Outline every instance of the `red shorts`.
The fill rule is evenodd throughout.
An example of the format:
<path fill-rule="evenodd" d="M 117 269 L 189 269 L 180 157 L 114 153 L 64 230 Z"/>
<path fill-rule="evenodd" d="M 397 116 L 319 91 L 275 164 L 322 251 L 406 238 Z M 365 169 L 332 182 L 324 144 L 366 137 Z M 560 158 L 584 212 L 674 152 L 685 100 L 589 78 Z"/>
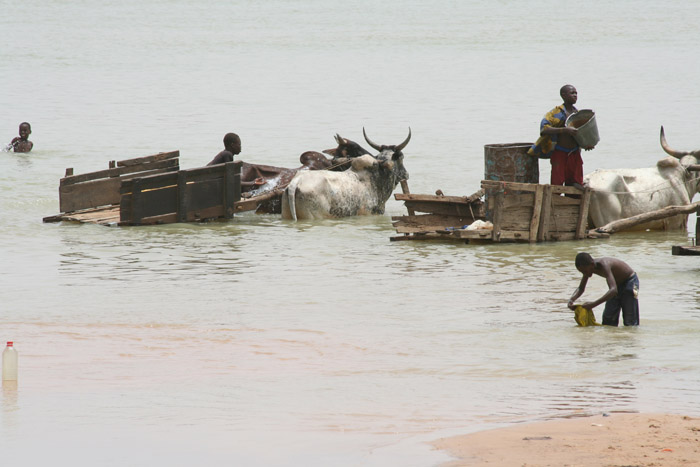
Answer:
<path fill-rule="evenodd" d="M 555 149 L 551 156 L 551 185 L 572 185 L 575 183 L 583 185 L 583 162 L 579 148 L 569 153 Z"/>

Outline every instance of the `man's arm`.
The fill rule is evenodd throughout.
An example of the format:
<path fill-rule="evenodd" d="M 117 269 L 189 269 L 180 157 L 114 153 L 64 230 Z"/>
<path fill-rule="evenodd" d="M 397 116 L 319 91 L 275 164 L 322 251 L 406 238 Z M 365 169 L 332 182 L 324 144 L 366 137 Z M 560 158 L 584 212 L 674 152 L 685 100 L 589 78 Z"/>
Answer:
<path fill-rule="evenodd" d="M 605 265 L 604 270 L 605 276 L 609 289 L 605 294 L 598 299 L 592 302 L 583 303 L 583 307 L 591 310 L 602 303 L 603 303 L 617 295 L 618 291 L 614 276 L 610 267 Z"/>
<path fill-rule="evenodd" d="M 578 129 L 571 127 L 556 127 L 549 125 L 542 126 L 541 133 L 542 136 L 546 135 L 563 134 L 567 134 L 573 137 L 577 133 Z"/>
<path fill-rule="evenodd" d="M 575 300 L 583 294 L 587 285 L 588 277 L 584 276 L 583 276 L 579 285 L 572 296 L 571 297 L 568 302 L 568 307 L 573 310 L 575 308 L 574 304 Z"/>

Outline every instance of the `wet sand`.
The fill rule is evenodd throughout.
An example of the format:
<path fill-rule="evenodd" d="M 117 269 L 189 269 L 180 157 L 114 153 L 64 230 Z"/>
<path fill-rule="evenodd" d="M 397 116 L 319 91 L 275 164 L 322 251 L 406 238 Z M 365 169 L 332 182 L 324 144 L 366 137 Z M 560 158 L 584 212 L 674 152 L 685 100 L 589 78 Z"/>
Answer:
<path fill-rule="evenodd" d="M 551 466 L 662 467 L 671 467 L 700 465 L 700 418 L 669 414 L 612 414 L 608 416 L 601 415 L 512 426 L 448 438 L 439 439 L 431 444 L 455 457 L 454 461 L 446 463 L 444 467 L 466 466 L 533 467 Z"/>

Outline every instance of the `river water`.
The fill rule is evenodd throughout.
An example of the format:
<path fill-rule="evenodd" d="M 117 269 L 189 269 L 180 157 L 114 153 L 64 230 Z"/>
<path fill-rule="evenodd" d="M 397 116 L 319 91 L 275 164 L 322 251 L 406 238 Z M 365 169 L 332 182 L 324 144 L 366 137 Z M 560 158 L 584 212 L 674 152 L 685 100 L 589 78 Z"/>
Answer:
<path fill-rule="evenodd" d="M 79 173 L 105 169 L 108 162 L 179 149 L 182 169 L 205 165 L 221 148 L 224 133 L 235 130 L 243 140 L 242 160 L 294 168 L 302 151 L 332 148 L 334 133 L 362 142 L 362 127 L 378 143 L 397 144 L 411 127 L 413 137 L 405 152 L 411 192 L 468 195 L 479 189 L 485 144 L 533 141 L 542 115 L 559 102 L 558 89 L 568 82 L 579 88 L 579 108 L 595 109 L 602 142 L 584 157 L 586 173 L 602 167 L 648 167 L 662 156 L 657 134 L 663 123 L 671 146 L 683 150 L 700 148 L 697 125 L 700 30 L 688 19 L 700 16 L 700 3 L 681 1 L 556 2 L 547 0 L 470 2 L 292 0 L 208 2 L 186 0 L 102 2 L 46 1 L 2 3 L 0 38 L 0 141 L 9 143 L 21 121 L 31 121 L 35 148 L 29 155 L 0 154 L 0 340 L 14 340 L 19 353 L 19 385 L 3 385 L 0 414 L 0 452 L 9 465 L 377 465 L 432 466 L 448 458 L 425 443 L 436 438 L 514 423 L 617 411 L 664 411 L 700 415 L 700 304 L 698 259 L 671 256 L 671 245 L 688 244 L 691 231 L 620 233 L 606 240 L 536 244 L 391 243 L 391 216 L 406 212 L 400 202 L 389 201 L 386 215 L 297 223 L 270 216 L 242 215 L 229 222 L 125 228 L 43 223 L 41 218 L 58 213 L 58 183 L 68 166 Z M 565 304 L 580 279 L 572 261 L 577 252 L 624 258 L 640 275 L 640 328 L 578 328 Z M 603 279 L 592 278 L 585 298 L 595 299 L 606 290 Z M 549 180 L 549 165 L 541 160 L 541 181 Z"/>

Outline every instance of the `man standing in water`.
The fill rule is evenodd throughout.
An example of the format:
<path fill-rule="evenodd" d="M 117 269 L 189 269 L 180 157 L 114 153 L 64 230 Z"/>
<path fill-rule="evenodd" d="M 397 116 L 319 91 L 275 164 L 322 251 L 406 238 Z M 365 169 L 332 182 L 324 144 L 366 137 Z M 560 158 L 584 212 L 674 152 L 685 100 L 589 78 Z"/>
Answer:
<path fill-rule="evenodd" d="M 567 84 L 560 89 L 560 95 L 564 102 L 550 111 L 545 115 L 540 124 L 540 136 L 535 144 L 528 150 L 528 154 L 535 157 L 551 160 L 551 185 L 568 185 L 583 189 L 583 163 L 579 146 L 574 137 L 578 130 L 572 127 L 567 127 L 565 123 L 567 118 L 579 110 L 573 105 L 577 102 L 577 91 L 575 87 Z"/>
<path fill-rule="evenodd" d="M 582 252 L 575 257 L 575 265 L 578 271 L 582 273 L 582 278 L 580 284 L 568 302 L 568 307 L 573 310 L 575 309 L 574 301 L 584 293 L 589 278 L 594 274 L 598 275 L 606 279 L 609 289 L 603 296 L 592 302 L 582 303 L 582 307 L 590 310 L 602 303 L 606 302 L 602 318 L 602 325 L 618 326 L 620 310 L 622 310 L 624 326 L 639 326 L 639 311 L 638 298 L 639 281 L 636 273 L 628 264 L 616 258 L 606 257 L 595 259 L 588 253 Z"/>
<path fill-rule="evenodd" d="M 241 141 L 238 135 L 234 133 L 227 133 L 224 137 L 223 141 L 224 145 L 224 150 L 217 154 L 214 159 L 206 165 L 209 166 L 233 161 L 235 155 L 238 155 L 241 151 Z"/>

